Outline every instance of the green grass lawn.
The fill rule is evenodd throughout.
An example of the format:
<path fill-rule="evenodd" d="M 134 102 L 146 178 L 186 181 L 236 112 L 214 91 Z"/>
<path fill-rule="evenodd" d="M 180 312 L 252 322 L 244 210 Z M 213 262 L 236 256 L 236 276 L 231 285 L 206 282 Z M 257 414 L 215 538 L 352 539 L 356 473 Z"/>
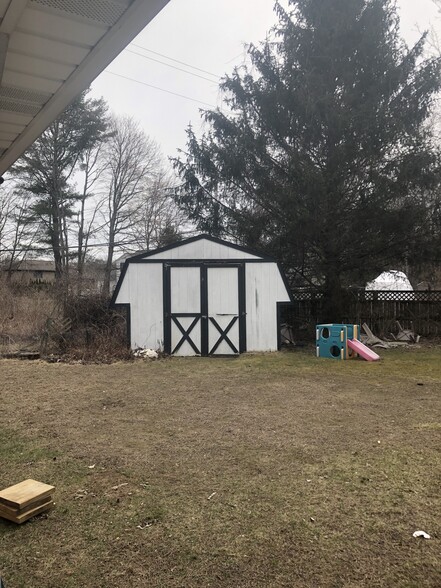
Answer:
<path fill-rule="evenodd" d="M 383 351 L 381 363 L 316 359 L 312 350 L 263 355 L 244 355 L 237 359 L 177 358 L 151 362 L 118 363 L 111 365 L 47 364 L 43 362 L 0 361 L 0 487 L 5 487 L 30 477 L 56 486 L 55 509 L 20 526 L 0 520 L 0 574 L 7 588 L 114 587 L 239 587 L 441 587 L 441 347 Z M 414 539 L 411 533 L 422 528 L 432 536 L 431 540 Z"/>

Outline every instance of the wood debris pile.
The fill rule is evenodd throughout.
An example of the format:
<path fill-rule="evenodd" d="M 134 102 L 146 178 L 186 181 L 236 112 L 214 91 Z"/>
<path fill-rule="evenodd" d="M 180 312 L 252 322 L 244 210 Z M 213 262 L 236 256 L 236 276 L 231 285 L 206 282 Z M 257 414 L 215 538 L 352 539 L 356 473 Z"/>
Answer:
<path fill-rule="evenodd" d="M 361 336 L 361 339 L 364 344 L 373 347 L 379 347 L 387 349 L 402 346 L 406 346 L 410 343 L 418 343 L 420 340 L 420 336 L 415 334 L 412 330 L 403 329 L 400 323 L 396 320 L 399 331 L 397 335 L 391 334 L 393 340 L 381 339 L 373 334 L 373 333 L 367 324 L 363 322 L 362 328 L 366 334 Z"/>
<path fill-rule="evenodd" d="M 42 513 L 53 507 L 53 497 L 54 487 L 31 479 L 29 479 L 0 491 L 0 517 L 4 518 L 13 522 L 20 524 L 34 516 Z"/>

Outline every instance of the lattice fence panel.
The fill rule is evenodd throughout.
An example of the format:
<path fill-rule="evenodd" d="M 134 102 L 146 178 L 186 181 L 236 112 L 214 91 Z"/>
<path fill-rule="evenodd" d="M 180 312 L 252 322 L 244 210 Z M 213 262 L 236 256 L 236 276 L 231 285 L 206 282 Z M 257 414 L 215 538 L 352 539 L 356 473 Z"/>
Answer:
<path fill-rule="evenodd" d="M 378 291 L 374 292 L 358 291 L 350 291 L 349 301 L 346 307 L 345 316 L 336 318 L 336 322 L 348 322 L 361 323 L 366 322 L 377 335 L 389 335 L 397 332 L 397 320 L 404 329 L 412 329 L 418 334 L 427 337 L 434 337 L 441 336 L 441 291 Z M 283 320 L 292 326 L 299 332 L 313 336 L 315 323 L 322 322 L 322 313 L 324 297 L 322 292 L 301 290 L 293 292 L 294 303 L 283 311 Z"/>

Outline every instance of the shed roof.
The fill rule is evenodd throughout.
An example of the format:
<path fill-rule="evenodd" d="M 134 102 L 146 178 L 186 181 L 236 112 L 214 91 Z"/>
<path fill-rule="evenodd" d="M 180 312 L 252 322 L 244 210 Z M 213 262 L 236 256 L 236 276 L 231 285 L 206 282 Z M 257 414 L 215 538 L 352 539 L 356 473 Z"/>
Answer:
<path fill-rule="evenodd" d="M 385 291 L 387 290 L 392 291 L 413 291 L 413 288 L 408 278 L 405 273 L 397 270 L 390 270 L 381 273 L 379 276 L 372 281 L 366 284 L 366 291 Z"/>
<path fill-rule="evenodd" d="M 202 234 L 180 241 L 176 242 L 161 248 L 134 255 L 126 259 L 121 273 L 112 296 L 111 304 L 115 305 L 130 264 L 145 263 L 183 263 L 188 266 L 194 263 L 248 263 L 257 264 L 269 262 L 276 264 L 281 277 L 285 286 L 288 298 L 292 303 L 292 296 L 288 282 L 281 266 L 276 259 L 244 246 L 233 243 L 206 234 Z"/>
<path fill-rule="evenodd" d="M 84 90 L 95 78 L 125 47 L 170 0 L 0 0 L 0 174 L 4 173 L 80 92 Z"/>
<path fill-rule="evenodd" d="M 173 256 L 173 250 L 185 248 L 189 245 L 202 241 L 206 241 L 209 243 L 214 243 L 221 246 L 226 250 L 232 250 L 239 253 L 234 253 L 234 257 L 240 258 L 259 259 L 267 261 L 276 261 L 275 259 L 245 246 L 240 245 L 206 234 L 203 234 L 179 241 L 154 250 L 145 251 L 127 258 L 126 262 L 135 262 L 153 258 L 166 259 Z M 194 250 L 188 248 L 190 253 Z"/>
<path fill-rule="evenodd" d="M 55 272 L 55 265 L 54 261 L 48 260 L 28 259 L 30 260 L 24 259 L 13 271 L 34 271 Z"/>

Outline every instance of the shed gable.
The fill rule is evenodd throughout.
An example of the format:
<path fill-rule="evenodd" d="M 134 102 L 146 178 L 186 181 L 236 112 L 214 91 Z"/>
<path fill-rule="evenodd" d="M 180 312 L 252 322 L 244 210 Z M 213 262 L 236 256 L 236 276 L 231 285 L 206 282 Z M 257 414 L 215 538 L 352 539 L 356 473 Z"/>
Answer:
<path fill-rule="evenodd" d="M 137 255 L 135 259 L 140 262 L 144 259 L 153 260 L 220 260 L 242 260 L 251 259 L 255 260 L 264 259 L 263 257 L 250 251 L 243 247 L 225 242 L 215 238 L 207 236 L 199 236 L 201 237 L 192 238 L 185 241 L 176 243 L 171 246 L 155 251 Z"/>

